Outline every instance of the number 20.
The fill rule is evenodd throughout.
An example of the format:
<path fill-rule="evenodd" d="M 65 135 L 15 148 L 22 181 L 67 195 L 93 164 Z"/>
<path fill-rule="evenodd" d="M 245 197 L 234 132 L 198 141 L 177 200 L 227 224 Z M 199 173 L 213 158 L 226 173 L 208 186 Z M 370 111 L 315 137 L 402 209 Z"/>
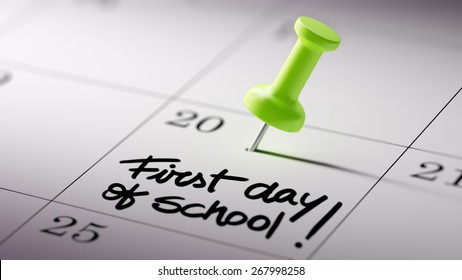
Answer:
<path fill-rule="evenodd" d="M 198 119 L 195 127 L 199 132 L 208 133 L 216 131 L 224 125 L 224 119 L 218 116 L 210 116 L 203 118 L 199 118 L 199 116 L 196 112 L 189 110 L 182 110 L 176 113 L 179 118 L 174 120 L 166 121 L 167 124 L 183 128 L 187 128 Z"/>

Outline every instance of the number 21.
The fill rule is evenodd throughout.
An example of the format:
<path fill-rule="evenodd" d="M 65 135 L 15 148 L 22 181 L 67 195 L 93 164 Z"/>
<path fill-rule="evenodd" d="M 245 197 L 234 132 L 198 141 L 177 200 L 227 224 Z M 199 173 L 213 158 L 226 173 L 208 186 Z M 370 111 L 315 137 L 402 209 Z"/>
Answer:
<path fill-rule="evenodd" d="M 445 168 L 442 164 L 435 162 L 425 162 L 420 165 L 421 169 L 422 168 L 427 170 L 425 171 L 409 175 L 412 177 L 418 178 L 424 180 L 430 181 L 434 181 L 438 179 L 439 173 L 443 172 Z M 445 183 L 448 185 L 459 187 L 462 187 L 460 184 L 462 181 L 462 169 L 456 169 L 454 170 L 460 173 L 460 174 L 454 181 Z"/>

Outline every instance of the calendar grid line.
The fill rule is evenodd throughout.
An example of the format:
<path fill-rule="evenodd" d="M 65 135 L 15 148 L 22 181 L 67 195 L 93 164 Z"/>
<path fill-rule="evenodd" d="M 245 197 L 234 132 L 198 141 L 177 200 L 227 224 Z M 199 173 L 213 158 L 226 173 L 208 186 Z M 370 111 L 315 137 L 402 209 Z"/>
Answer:
<path fill-rule="evenodd" d="M 203 240 L 230 247 L 250 252 L 255 253 L 269 257 L 276 258 L 290 259 L 289 257 L 268 252 L 235 244 L 234 243 L 230 243 L 223 241 L 194 234 L 166 227 L 133 219 L 111 214 L 96 210 L 76 205 L 59 201 L 60 200 L 56 200 L 51 202 L 75 208 L 95 213 L 127 221 L 146 226 L 187 236 Z"/>
<path fill-rule="evenodd" d="M 41 207 L 34 213 L 16 228 L 2 240 L 0 242 L 0 246 L 2 246 L 4 244 L 14 235 L 30 221 L 34 218 L 44 209 L 52 202 L 50 201 L 49 200 L 46 204 Z"/>
<path fill-rule="evenodd" d="M 181 86 L 177 90 L 174 94 L 170 96 L 160 105 L 145 119 L 108 151 L 68 185 L 63 189 L 42 207 L 34 213 L 16 228 L 2 240 L 0 242 L 0 247 L 4 244 L 30 221 L 54 201 L 77 181 L 107 156 L 152 119 L 155 117 L 166 108 L 173 103 L 191 87 L 198 82 L 226 60 L 230 56 L 241 48 L 261 30 L 262 19 L 271 14 L 278 6 L 274 5 L 275 1 L 269 8 L 265 10 L 258 16 L 251 23 L 214 57 Z M 13 62 L 1 59 L 0 63 L 5 63 L 10 64 Z M 36 66 L 35 70 L 43 68 L 39 66 Z M 60 71 L 51 70 L 55 73 Z M 24 63 L 19 63 L 24 66 Z"/>
<path fill-rule="evenodd" d="M 29 73 L 62 80 L 87 85 L 94 86 L 117 91 L 145 96 L 153 98 L 158 98 L 167 99 L 171 96 L 167 94 L 127 85 L 81 75 L 62 71 L 17 61 L 2 58 L 0 61 L 0 65 L 5 65 Z"/>
<path fill-rule="evenodd" d="M 407 148 L 407 146 L 401 144 L 370 137 L 360 135 L 332 129 L 327 128 L 313 125 L 309 124 L 306 124 L 302 127 L 309 129 L 311 129 L 325 132 L 343 136 L 359 139 L 379 143 L 399 147 L 403 148 Z M 185 104 L 190 104 L 196 106 L 200 106 L 206 108 L 218 110 L 231 113 L 248 117 L 255 117 L 247 111 L 236 109 L 231 108 L 215 104 L 208 103 L 182 97 L 176 101 Z M 415 150 L 434 154 L 451 158 L 458 159 L 462 160 L 462 156 L 449 154 L 437 151 L 422 148 L 410 147 L 411 150 Z"/>
<path fill-rule="evenodd" d="M 21 195 L 22 195 L 34 198 L 46 201 L 50 201 L 51 200 L 43 197 L 42 197 L 31 194 L 27 194 L 27 193 L 4 187 L 0 187 L 0 190 L 6 191 L 14 193 Z"/>
<path fill-rule="evenodd" d="M 117 255 L 128 256 L 124 249 L 113 246 L 127 235 L 140 237 L 129 256 L 162 256 L 165 252 L 152 253 L 150 247 L 173 244 L 175 256 L 184 256 L 185 244 L 209 248 L 204 253 L 217 252 L 217 256 L 249 256 L 279 259 L 315 259 L 342 256 L 415 256 L 419 257 L 458 254 L 453 244 L 459 230 L 451 219 L 440 220 L 439 216 L 452 217 L 462 181 L 462 153 L 458 145 L 457 118 L 461 96 L 460 79 L 455 77 L 457 52 L 441 55 L 429 49 L 423 55 L 410 31 L 407 45 L 395 44 L 401 37 L 385 35 L 384 40 L 369 40 L 346 21 L 342 41 L 346 51 L 340 57 L 339 71 L 334 73 L 331 93 L 320 97 L 321 103 L 333 106 L 337 115 L 321 114 L 325 121 L 306 122 L 298 139 L 273 129 L 256 157 L 248 157 L 245 144 L 232 141 L 235 136 L 257 129 L 257 118 L 246 110 L 239 98 L 244 81 L 271 73 L 275 56 L 286 46 L 273 45 L 273 27 L 302 10 L 276 17 L 278 13 L 290 6 L 274 0 L 245 17 L 237 26 L 233 24 L 227 37 L 209 49 L 201 41 L 196 43 L 199 51 L 192 61 L 184 58 L 184 43 L 207 34 L 206 43 L 223 37 L 213 35 L 221 25 L 203 27 L 208 13 L 200 13 L 200 26 L 181 41 L 169 36 L 166 45 L 156 43 L 166 32 L 173 35 L 196 23 L 187 16 L 185 21 L 159 25 L 159 36 L 150 37 L 158 22 L 151 23 L 146 47 L 132 50 L 129 39 L 136 43 L 146 35 L 142 25 L 125 25 L 142 30 L 131 37 L 120 31 L 113 37 L 99 36 L 134 14 L 138 9 L 120 10 L 106 19 L 99 30 L 100 14 L 96 13 L 83 26 L 71 16 L 54 35 L 43 24 L 54 24 L 60 11 L 48 5 L 36 12 L 27 11 L 32 19 L 39 18 L 36 27 L 23 15 L 0 29 L 0 40 L 7 36 L 4 49 L 18 49 L 0 59 L 0 65 L 6 72 L 0 86 L 5 95 L 3 120 L 6 127 L 4 184 L 0 185 L 4 203 L 5 223 L 0 239 L 2 255 L 18 256 L 36 253 L 39 258 L 49 255 L 68 256 Z M 291 205 L 303 205 L 311 192 L 337 200 L 344 207 L 315 240 L 309 238 L 312 231 L 292 248 L 283 237 L 295 237 L 306 223 L 288 224 L 276 219 L 273 228 L 282 227 L 273 238 L 264 240 L 263 236 L 236 228 L 237 234 L 225 229 L 209 230 L 210 222 L 185 220 L 188 215 L 197 215 L 213 215 L 201 193 L 189 193 L 189 189 L 168 189 L 174 184 L 180 188 L 181 178 L 198 170 L 196 187 L 204 185 L 212 190 L 220 173 L 212 173 L 217 163 L 238 166 L 233 172 L 250 172 L 266 181 L 276 174 L 274 185 L 261 183 L 265 198 L 253 195 L 258 182 L 247 187 L 245 198 L 270 203 L 287 191 L 293 192 L 294 200 L 270 206 L 281 207 L 283 218 Z M 182 163 L 140 165 L 129 170 L 133 181 L 125 177 L 108 187 L 104 182 L 125 169 L 114 165 L 123 157 L 127 161 L 150 161 L 143 153 L 153 149 Z M 99 242 L 86 247 L 72 243 L 74 230 L 93 219 L 89 225 L 110 229 L 94 231 Z M 78 223 L 63 239 L 49 238 L 47 229 L 65 228 L 66 221 L 50 221 L 56 214 L 72 216 Z M 412 233 L 417 227 L 422 237 L 438 237 L 445 241 L 428 247 L 404 241 L 414 237 L 406 234 L 394 235 L 397 227 L 401 233 Z M 120 211 L 135 203 L 135 196 L 156 196 L 154 217 L 137 206 L 128 212 Z M 136 184 L 130 189 L 125 188 L 136 181 L 137 176 L 160 186 L 165 177 L 167 189 L 153 193 Z M 228 203 L 245 199 L 231 189 L 231 196 L 216 201 L 231 218 L 233 211 Z M 90 70 L 84 59 L 88 56 L 112 61 Z M 67 62 L 58 49 L 69 50 L 78 45 L 83 51 Z M 424 66 L 429 61 L 437 68 L 446 70 L 447 77 L 433 80 L 434 71 Z M 344 68 L 358 58 L 358 74 L 351 80 Z M 362 101 L 373 102 L 358 109 L 346 119 L 337 118 Z M 392 82 L 381 88 L 384 70 L 392 72 L 388 79 L 399 83 L 400 93 Z M 429 200 L 441 215 L 429 218 L 424 215 Z M 256 204 L 250 202 L 239 207 L 249 220 Z M 30 54 L 27 47 L 34 38 L 48 38 Z M 338 104 L 331 103 L 334 93 L 343 91 L 349 95 Z M 382 215 L 386 222 L 380 227 L 366 227 Z M 254 59 L 247 70 L 235 72 L 249 57 Z M 118 186 L 124 197 L 111 206 L 100 200 L 117 200 Z M 380 96 L 376 99 L 363 98 L 370 88 Z M 178 214 L 174 220 L 163 219 L 162 211 Z M 272 222 L 272 208 L 266 208 L 263 217 Z M 105 39 L 100 46 L 121 46 L 109 51 L 100 47 L 98 38 Z M 426 95 L 415 108 L 415 101 L 420 92 Z M 314 226 L 319 230 L 330 211 Z M 394 211 L 384 212 L 391 198 Z M 311 212 L 306 220 L 318 217 L 323 209 L 319 213 Z M 51 12 L 52 17 L 41 21 L 42 14 Z M 98 28 L 94 34 L 86 28 L 92 24 Z M 66 37 L 72 32 L 74 41 L 58 40 Z M 381 45 L 392 51 L 382 56 Z M 285 31 L 296 39 L 289 24 Z M 31 170 L 24 178 L 18 170 Z M 368 42 L 364 56 L 357 55 Z M 433 82 L 419 85 L 420 78 Z M 360 188 L 345 190 L 344 184 Z M 121 71 L 113 65 L 129 66 Z M 446 228 L 455 229 L 448 238 Z M 384 236 L 390 237 L 386 245 L 382 242 Z M 405 75 L 419 68 L 412 77 Z M 415 219 L 412 224 L 405 223 L 411 217 Z M 367 229 L 358 236 L 357 229 Z M 180 63 L 189 62 L 185 70 Z M 159 23 L 170 21 L 160 17 Z M 254 175 L 247 179 L 253 183 Z M 254 230 L 250 222 L 247 229 Z"/>
<path fill-rule="evenodd" d="M 462 91 L 461 87 L 449 100 L 442 108 L 430 121 L 423 129 L 415 138 L 397 158 L 387 169 L 381 176 L 373 185 L 363 196 L 353 207 L 329 233 L 312 252 L 306 259 L 312 259 L 316 254 L 333 235 L 348 218 L 357 208 L 372 191 L 382 180 L 395 165 L 428 128 L 438 117 L 446 108 L 458 95 Z"/>
<path fill-rule="evenodd" d="M 281 259 L 290 259 L 289 257 L 272 253 L 259 250 L 239 245 L 201 236 L 178 230 L 169 228 L 154 224 L 141 221 L 107 213 L 100 211 L 76 205 L 56 200 L 53 201 L 49 199 L 42 197 L 2 187 L 0 187 L 0 190 L 6 191 L 42 200 L 46 201 L 50 203 L 54 203 L 71 207 L 82 210 L 123 220 L 128 222 L 132 222 L 137 224 L 146 226 L 170 232 L 172 232 L 190 237 L 199 239 L 230 247 L 258 254 L 269 257 Z M 3 242 L 3 239 L 0 243 L 0 246 Z"/>
<path fill-rule="evenodd" d="M 462 160 L 462 156 L 448 154 L 446 153 L 435 151 L 420 148 L 412 147 L 409 149 L 414 150 L 424 152 L 437 155 L 442 156 L 449 158 L 457 159 L 458 160 Z"/>
<path fill-rule="evenodd" d="M 22 62 L 0 59 L 0 65 L 2 64 L 18 69 L 22 71 L 74 82 L 120 91 L 128 93 L 131 93 L 153 98 L 167 99 L 173 96 L 167 94 L 143 89 L 92 78 L 45 68 L 39 66 L 26 64 Z M 401 144 L 379 139 L 356 134 L 337 130 L 327 128 L 309 124 L 306 124 L 302 127 L 316 130 L 374 142 L 405 148 L 408 146 Z M 253 117 L 253 115 L 246 111 L 196 100 L 179 96 L 174 102 L 178 102 L 222 111 L 244 116 L 249 117 Z M 462 160 L 462 155 L 453 155 L 437 151 L 420 148 L 412 147 L 410 149 Z"/>

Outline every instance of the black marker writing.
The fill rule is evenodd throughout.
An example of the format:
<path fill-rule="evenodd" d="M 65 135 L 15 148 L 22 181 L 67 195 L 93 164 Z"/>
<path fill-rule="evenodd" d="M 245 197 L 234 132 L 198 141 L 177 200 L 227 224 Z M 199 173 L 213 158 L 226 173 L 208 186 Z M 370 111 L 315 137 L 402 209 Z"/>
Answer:
<path fill-rule="evenodd" d="M 270 238 L 274 233 L 280 224 L 285 214 L 284 212 L 280 212 L 273 221 L 265 215 L 258 215 L 251 217 L 240 211 L 231 211 L 218 200 L 208 207 L 199 203 L 195 203 L 182 205 L 180 202 L 185 201 L 185 198 L 178 196 L 168 196 L 164 197 L 160 197 L 155 199 L 152 207 L 156 210 L 163 213 L 172 214 L 179 213 L 187 217 L 194 218 L 201 218 L 205 221 L 214 216 L 216 224 L 219 226 L 237 226 L 246 224 L 249 229 L 255 231 L 267 231 L 265 237 Z"/>
<path fill-rule="evenodd" d="M 104 191 L 102 195 L 104 199 L 111 200 L 119 200 L 115 207 L 118 210 L 122 210 L 128 208 L 134 204 L 136 196 L 146 196 L 150 193 L 146 191 L 135 192 L 139 185 L 140 184 L 135 184 L 131 189 L 127 190 L 124 185 L 118 183 L 114 183 L 109 186 L 107 190 Z"/>
<path fill-rule="evenodd" d="M 229 172 L 228 171 L 227 169 L 223 169 L 222 171 L 217 174 L 212 174 L 209 176 L 213 178 L 207 190 L 211 193 L 215 191 L 215 187 L 221 179 L 222 180 L 227 180 L 245 182 L 243 181 L 248 181 L 248 178 L 247 178 L 236 176 L 225 175 Z"/>
<path fill-rule="evenodd" d="M 123 160 L 119 162 L 123 164 L 139 163 L 138 167 L 129 169 L 132 173 L 132 178 L 135 179 L 142 173 L 148 173 L 149 175 L 145 177 L 148 180 L 153 180 L 159 184 L 164 184 L 172 179 L 177 187 L 185 187 L 191 185 L 195 188 L 206 188 L 210 193 L 214 192 L 218 183 L 222 180 L 236 181 L 243 182 L 248 181 L 248 178 L 237 176 L 227 175 L 229 170 L 224 169 L 218 173 L 209 175 L 212 179 L 207 187 L 207 182 L 201 172 L 194 174 L 190 171 L 185 171 L 183 172 L 175 170 L 176 166 L 175 164 L 171 164 L 166 168 L 161 169 L 157 167 L 147 167 L 151 163 L 170 163 L 181 162 L 181 159 L 169 158 L 155 158 L 151 155 L 144 159 Z"/>
<path fill-rule="evenodd" d="M 304 208 L 290 218 L 290 222 L 294 222 L 306 214 L 320 204 L 328 199 L 328 197 L 324 195 L 312 201 L 307 202 L 307 198 L 310 194 L 306 192 L 298 199 L 298 194 L 296 190 L 289 188 L 278 189 L 279 185 L 276 181 L 270 185 L 263 183 L 257 183 L 250 186 L 245 190 L 244 194 L 248 199 L 257 200 L 261 200 L 266 203 L 288 203 L 295 206 L 296 205 L 301 204 Z"/>
<path fill-rule="evenodd" d="M 151 154 L 150 156 L 149 156 L 145 159 L 139 159 L 123 160 L 119 162 L 123 164 L 130 163 L 140 163 L 140 165 L 136 168 L 130 168 L 129 171 L 132 171 L 132 179 L 136 179 L 141 172 L 156 172 L 160 170 L 157 168 L 146 168 L 149 163 L 160 162 L 165 162 L 169 163 L 176 162 L 180 162 L 180 160 L 179 159 L 169 158 L 158 158 L 154 159 Z"/>
<path fill-rule="evenodd" d="M 308 202 L 307 203 L 306 198 L 310 195 L 306 192 L 302 197 L 300 201 L 304 208 L 290 218 L 290 221 L 293 222 L 297 221 L 300 218 L 319 205 L 323 202 L 327 200 L 329 198 L 325 195 L 324 195 L 312 201 Z"/>
<path fill-rule="evenodd" d="M 245 226 L 250 230 L 264 233 L 267 239 L 271 238 L 279 227 L 284 221 L 287 211 L 291 212 L 287 219 L 292 223 L 308 221 L 303 217 L 322 204 L 323 206 L 317 209 L 317 213 L 323 208 L 330 207 L 325 203 L 329 198 L 325 195 L 312 197 L 309 192 L 297 192 L 294 188 L 282 188 L 277 181 L 270 184 L 262 183 L 255 183 L 245 188 L 243 194 L 247 199 L 257 201 L 264 204 L 284 204 L 291 207 L 283 211 L 278 210 L 273 217 L 260 214 L 256 215 L 243 212 L 236 209 L 231 209 L 218 200 L 208 205 L 194 201 L 189 202 L 182 196 L 170 196 L 156 197 L 151 205 L 152 209 L 165 214 L 180 214 L 185 217 L 201 219 L 207 221 L 214 221 L 219 227 L 232 226 Z M 145 158 L 121 160 L 121 164 L 130 164 L 131 179 L 143 180 L 161 185 L 166 183 L 170 186 L 181 188 L 190 186 L 196 189 L 206 190 L 210 194 L 215 193 L 224 182 L 247 182 L 248 178 L 229 174 L 228 169 L 223 169 L 217 173 L 205 174 L 186 170 L 182 171 L 180 167 L 176 168 L 182 160 L 175 158 L 155 158 L 151 155 Z M 136 191 L 141 186 L 137 183 L 130 189 L 119 183 L 113 183 L 102 193 L 103 199 L 117 201 L 115 208 L 119 211 L 133 206 L 137 197 L 150 195 L 148 191 Z M 307 240 L 317 233 L 338 211 L 342 206 L 342 202 L 338 202 L 317 221 L 309 231 L 305 238 Z M 302 242 L 296 242 L 294 247 L 301 248 Z M 316 218 L 319 214 L 312 213 L 310 219 Z M 238 189 L 240 193 L 243 189 Z M 292 212 L 295 208 L 299 209 Z"/>

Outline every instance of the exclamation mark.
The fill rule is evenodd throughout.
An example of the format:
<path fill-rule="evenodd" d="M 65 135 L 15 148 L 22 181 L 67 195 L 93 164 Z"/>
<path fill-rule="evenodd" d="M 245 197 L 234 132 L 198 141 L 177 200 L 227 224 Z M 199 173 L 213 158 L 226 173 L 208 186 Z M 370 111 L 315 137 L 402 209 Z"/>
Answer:
<path fill-rule="evenodd" d="M 319 229 L 333 217 L 338 210 L 342 207 L 342 203 L 341 202 L 337 202 L 329 211 L 329 212 L 324 215 L 314 226 L 308 233 L 304 239 L 308 240 L 315 234 L 316 234 Z M 295 247 L 299 248 L 303 247 L 301 242 L 296 242 Z"/>

